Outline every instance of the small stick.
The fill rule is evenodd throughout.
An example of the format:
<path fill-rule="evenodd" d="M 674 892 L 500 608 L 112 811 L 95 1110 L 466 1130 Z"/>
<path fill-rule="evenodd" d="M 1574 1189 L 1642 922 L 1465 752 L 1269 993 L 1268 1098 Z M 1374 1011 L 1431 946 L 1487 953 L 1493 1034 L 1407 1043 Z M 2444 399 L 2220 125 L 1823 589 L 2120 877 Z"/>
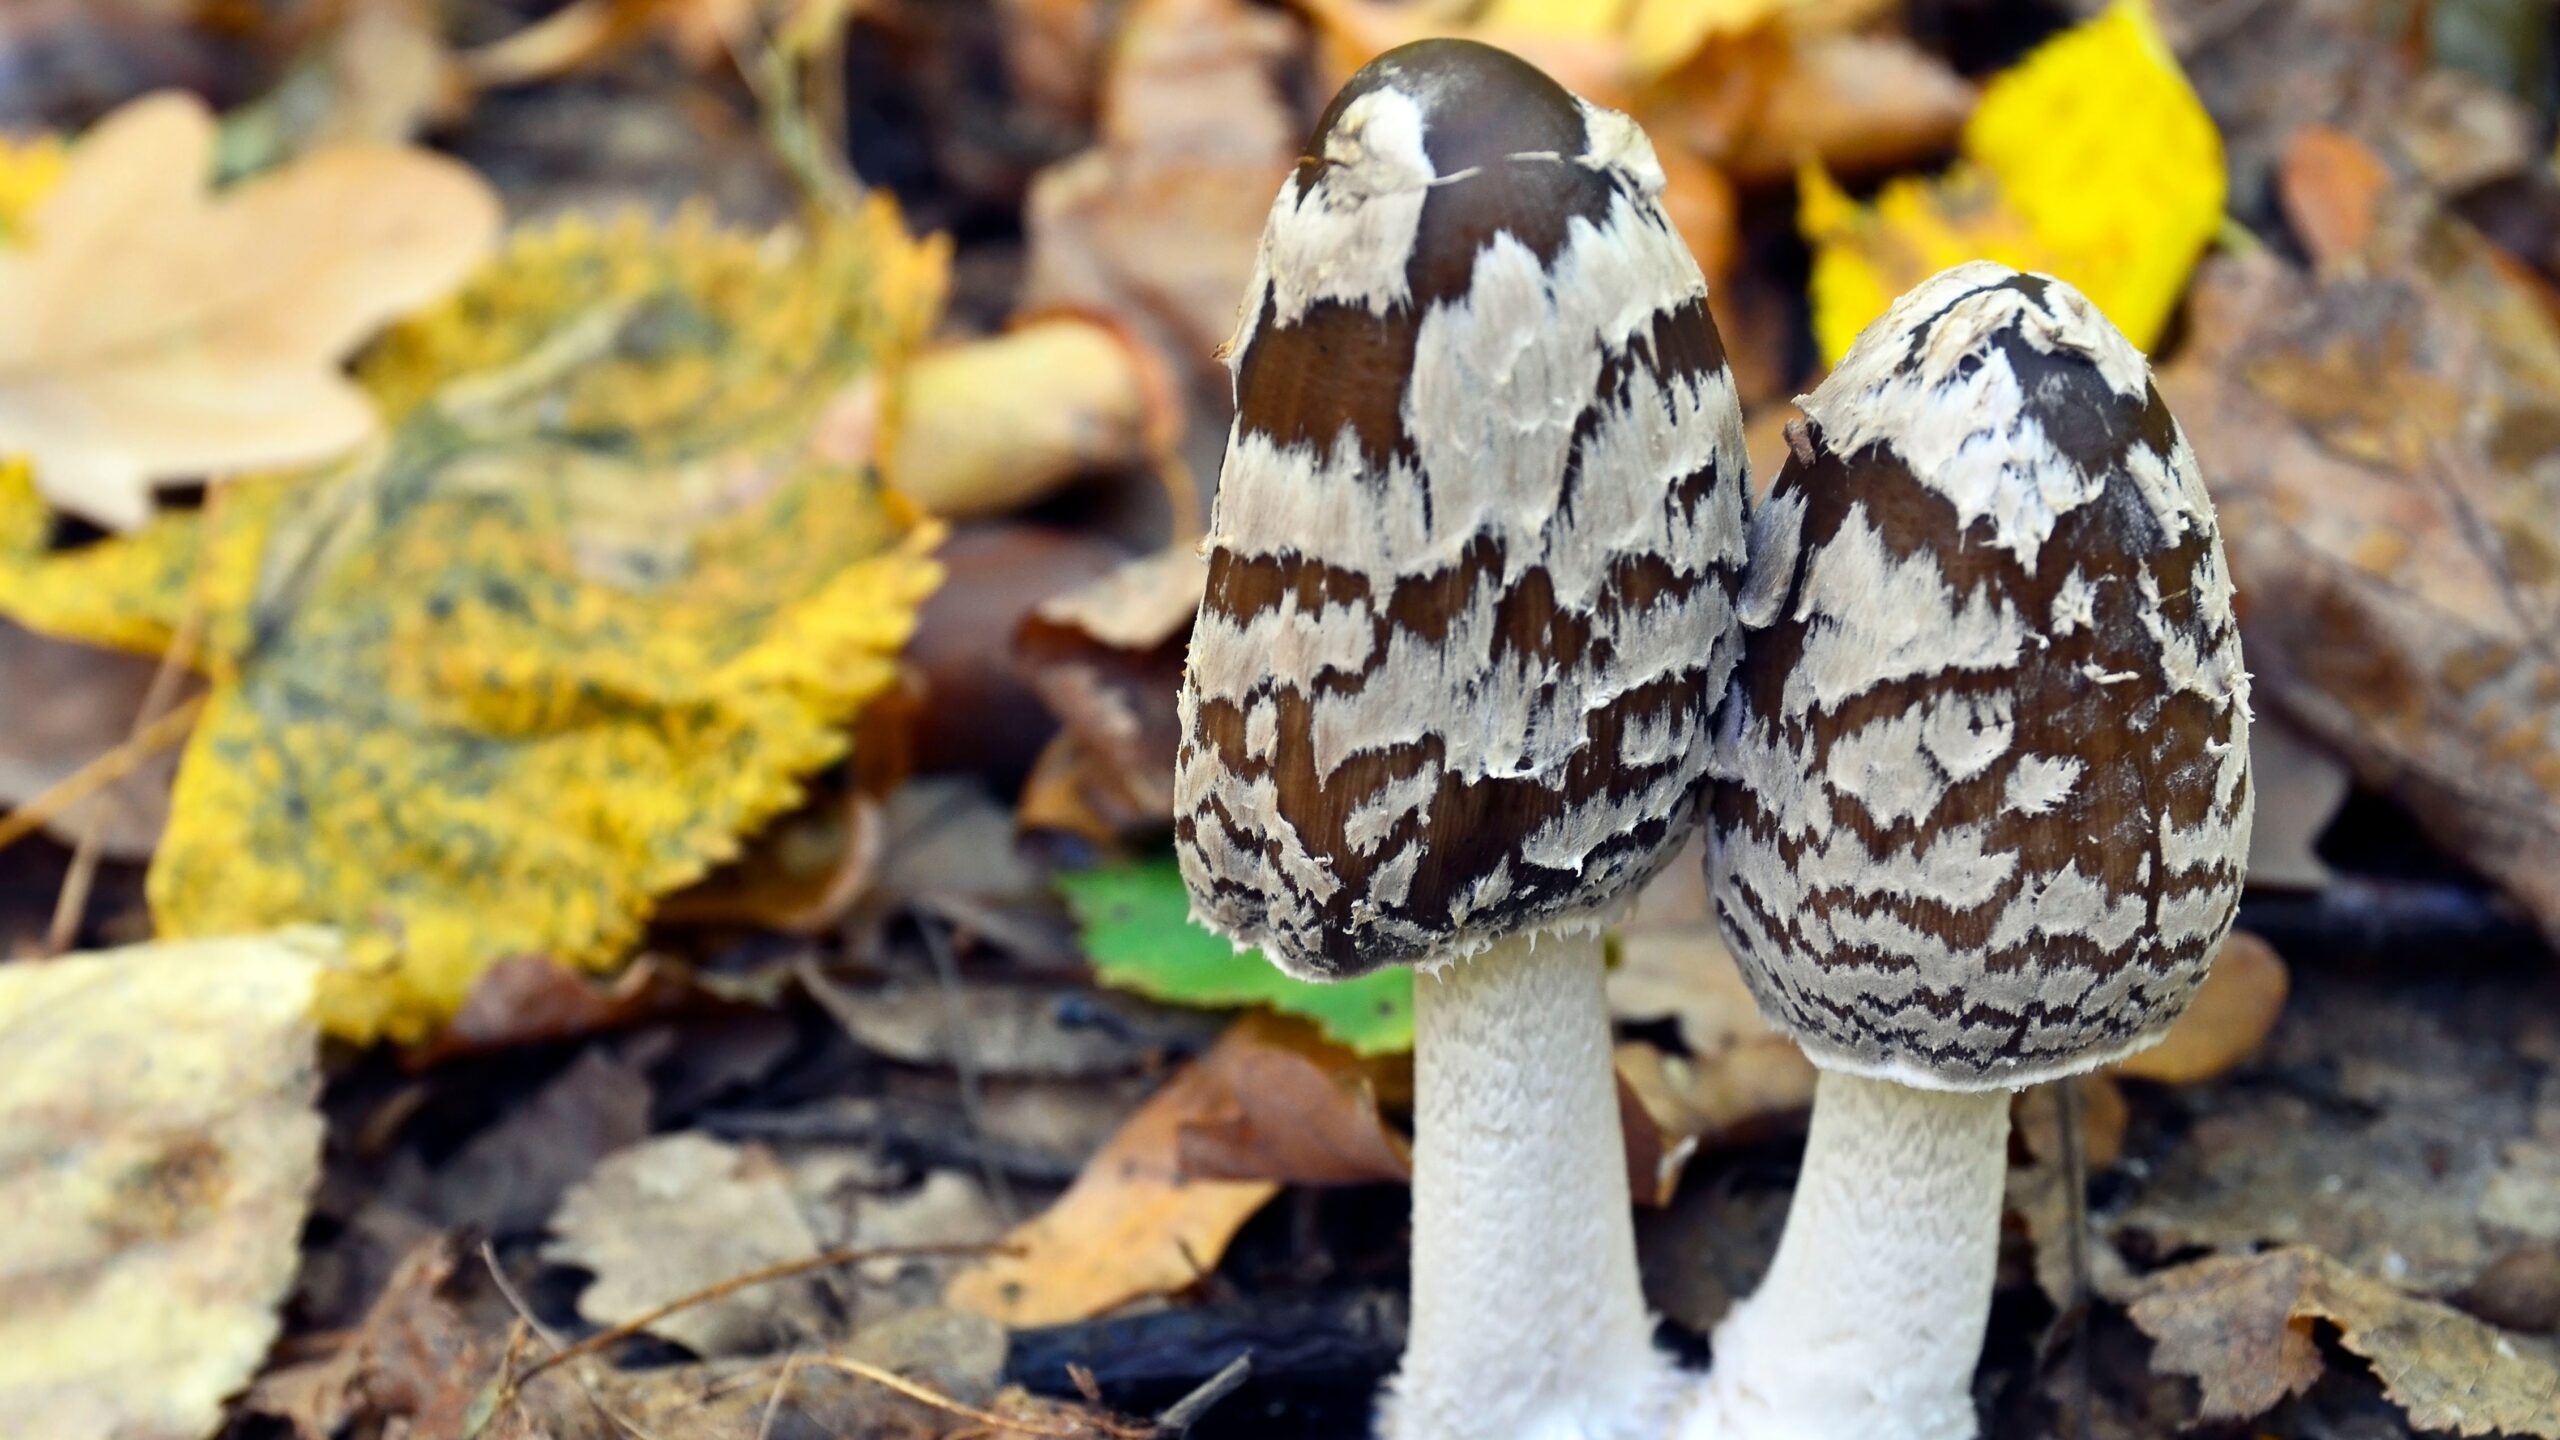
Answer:
<path fill-rule="evenodd" d="M 755 1440 L 769 1440 L 781 1406 L 788 1392 L 795 1369 L 805 1358 L 801 1352 L 795 1351 L 786 1357 L 781 1367 L 759 1423 Z"/>
<path fill-rule="evenodd" d="M 203 709 L 206 697 L 196 696 L 172 709 L 132 738 L 97 758 L 4 816 L 0 816 L 0 848 L 6 848 L 102 790 L 131 774 L 152 756 L 184 737 Z"/>
<path fill-rule="evenodd" d="M 557 1334 L 541 1323 L 504 1273 L 491 1243 L 484 1239 L 478 1251 L 496 1289 L 517 1316 L 522 1325 L 554 1350 L 556 1359 L 562 1344 Z M 598 1415 L 615 1429 L 646 1440 L 657 1440 L 651 1434 L 612 1411 L 573 1370 L 566 1377 Z M 506 1388 L 491 1415 L 492 1421 L 515 1404 L 522 1391 L 522 1385 L 549 1361 L 545 1360 L 525 1372 Z"/>
<path fill-rule="evenodd" d="M 639 1333 L 669 1315 L 762 1284 L 820 1270 L 881 1259 L 940 1258 L 1013 1252 L 999 1243 L 968 1244 L 932 1244 L 832 1250 L 737 1275 L 657 1307 L 566 1346 L 550 1336 L 556 1352 L 531 1365 L 520 1378 L 528 1380 L 565 1361 L 592 1354 Z"/>
<path fill-rule="evenodd" d="M 1240 1354 L 1199 1386 L 1159 1414 L 1154 1422 L 1160 1432 L 1172 1436 L 1185 1436 L 1206 1412 L 1232 1394 L 1248 1380 L 1252 1372 L 1252 1358 L 1250 1351 Z"/>
<path fill-rule="evenodd" d="M 1052 1437 L 1056 1440 L 1077 1440 L 1087 1433 L 1085 1427 L 1062 1428 L 1006 1417 L 972 1406 L 876 1366 L 848 1357 L 826 1356 L 812 1363 L 854 1375 L 889 1389 L 920 1403 L 989 1427 L 1020 1433 Z"/>

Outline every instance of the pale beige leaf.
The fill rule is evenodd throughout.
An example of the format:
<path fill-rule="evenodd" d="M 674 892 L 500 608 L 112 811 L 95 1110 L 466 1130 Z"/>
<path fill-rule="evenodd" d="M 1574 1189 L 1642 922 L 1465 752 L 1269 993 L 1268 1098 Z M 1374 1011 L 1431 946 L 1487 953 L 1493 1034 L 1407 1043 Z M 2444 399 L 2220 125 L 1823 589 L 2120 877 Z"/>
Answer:
<path fill-rule="evenodd" d="M 220 1425 L 223 1400 L 248 1382 L 277 1334 L 277 1310 L 298 1268 L 298 1241 L 318 1167 L 322 1132 L 311 996 L 335 948 L 312 931 L 286 935 L 159 945 L 0 967 L 0 1215 L 0 1434 L 36 1437 L 114 1436 L 121 1440 L 194 1440 Z"/>
<path fill-rule="evenodd" d="M 39 485 L 54 504 L 109 525 L 131 527 L 147 515 L 149 486 L 160 481 L 322 459 L 359 442 L 374 426 L 369 403 L 338 374 L 338 362 L 381 324 L 449 290 L 490 249 L 500 220 L 494 192 L 466 167 L 422 151 L 369 144 L 331 147 L 220 193 L 210 191 L 213 120 L 191 96 L 153 95 L 110 114 L 73 150 L 60 183 L 30 217 L 25 245 L 0 253 L 0 387 L 0 451 L 32 457 Z"/>

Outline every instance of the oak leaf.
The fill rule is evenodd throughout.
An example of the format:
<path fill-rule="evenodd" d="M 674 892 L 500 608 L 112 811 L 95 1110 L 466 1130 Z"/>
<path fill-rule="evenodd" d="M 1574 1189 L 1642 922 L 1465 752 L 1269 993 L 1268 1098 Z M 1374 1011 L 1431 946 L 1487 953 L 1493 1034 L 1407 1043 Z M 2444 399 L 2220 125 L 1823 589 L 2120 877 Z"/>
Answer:
<path fill-rule="evenodd" d="M 112 528 L 131 529 L 148 517 L 152 485 L 183 477 L 321 460 L 355 445 L 376 427 L 366 395 L 339 372 L 339 361 L 384 323 L 450 290 L 490 248 L 500 224 L 495 193 L 465 166 L 418 150 L 372 145 L 332 146 L 219 193 L 208 190 L 215 126 L 195 98 L 161 93 L 114 111 L 79 142 L 0 257 L 0 453 L 31 457 L 38 485 L 55 505 Z"/>

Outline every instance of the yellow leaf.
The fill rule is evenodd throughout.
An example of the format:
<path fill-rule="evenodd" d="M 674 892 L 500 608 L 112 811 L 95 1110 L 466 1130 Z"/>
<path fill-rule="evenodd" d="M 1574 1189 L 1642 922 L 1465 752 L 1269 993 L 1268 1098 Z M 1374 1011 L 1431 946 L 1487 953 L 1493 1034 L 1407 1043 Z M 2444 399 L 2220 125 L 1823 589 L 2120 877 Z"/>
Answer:
<path fill-rule="evenodd" d="M 37 482 L 56 505 L 106 525 L 131 529 L 147 517 L 154 482 L 261 466 L 312 462 L 348 449 L 375 426 L 363 394 L 338 372 L 338 361 L 383 323 L 451 289 L 487 251 L 499 228 L 495 194 L 466 167 L 422 151 L 380 146 L 333 146 L 217 195 L 208 190 L 214 122 L 194 98 L 166 93 L 135 101 L 108 116 L 78 144 L 25 218 L 23 241 L 0 256 L 0 453 L 32 456 Z"/>
<path fill-rule="evenodd" d="M 57 185 L 64 165 L 64 150 L 58 138 L 42 135 L 21 143 L 0 136 L 0 245 L 22 244 L 27 220 L 39 201 Z"/>
<path fill-rule="evenodd" d="M 202 515 L 167 515 L 135 535 L 47 555 L 24 488 L 1 487 L 0 611 L 57 634 L 146 648 L 165 642 L 204 566 L 215 687 L 188 751 L 148 891 L 162 933 L 185 937 L 323 920 L 347 933 L 353 964 L 323 983 L 320 1017 L 334 1034 L 417 1038 L 455 1010 L 481 972 L 511 954 L 597 968 L 620 959 L 659 896 L 737 853 L 737 837 L 796 801 L 799 777 L 845 753 L 845 721 L 894 677 L 894 658 L 940 571 L 927 557 L 937 533 L 886 497 L 868 471 L 880 375 L 916 342 L 940 301 L 944 248 L 909 241 L 886 201 L 802 235 L 738 236 L 691 217 L 662 232 L 639 220 L 526 235 L 459 295 L 384 337 L 362 377 L 394 430 L 359 455 L 322 471 L 244 478 Z"/>
<path fill-rule="evenodd" d="M 2115 0 L 2102 15 L 2057 37 L 1991 83 L 1960 137 L 1961 159 L 1939 180 L 1888 182 L 1870 207 L 1851 203 L 1817 170 L 1805 176 L 1798 226 L 1816 249 L 1812 287 L 1817 339 L 1835 361 L 1895 296 L 1952 262 L 1981 257 L 2060 277 L 2086 293 L 2141 348 L 2155 343 L 2222 217 L 2226 180 L 2220 138 L 2158 31 L 2146 0 Z"/>
<path fill-rule="evenodd" d="M 299 1239 L 320 1159 L 317 1047 L 309 1012 L 316 977 L 335 957 L 325 935 L 299 934 L 151 946 L 0 967 L 0 1198 L 0 1431 L 6 1435 L 191 1440 L 220 1428 L 224 1402 L 258 1370 L 278 1329 L 276 1312 L 299 1269 Z"/>

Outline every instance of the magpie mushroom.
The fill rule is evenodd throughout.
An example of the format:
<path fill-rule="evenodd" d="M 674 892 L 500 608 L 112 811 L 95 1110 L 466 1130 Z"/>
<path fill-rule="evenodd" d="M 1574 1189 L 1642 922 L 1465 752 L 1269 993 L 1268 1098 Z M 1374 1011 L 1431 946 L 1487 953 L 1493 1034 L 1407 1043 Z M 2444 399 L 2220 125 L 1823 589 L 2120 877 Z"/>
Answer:
<path fill-rule="evenodd" d="M 2152 1043 L 2187 1004 L 2236 911 L 2251 821 L 2247 681 L 2216 520 L 2190 448 L 2150 379 L 2146 359 L 2078 292 L 2060 281 L 1977 261 L 1935 275 L 1868 327 L 1803 408 L 1788 462 L 1757 517 L 1742 609 L 1749 636 L 1719 729 L 1710 879 L 1720 923 L 1760 1006 L 1822 1069 L 1801 1177 L 1769 1276 L 1714 1332 L 1714 1363 L 1689 1434 L 1721 1440 L 1960 1440 L 1977 1432 L 1971 1393 L 1994 1276 L 2012 1090 L 2099 1066 Z"/>
<path fill-rule="evenodd" d="M 1343 979 L 1395 964 L 1418 967 L 1413 1302 L 1405 1361 L 1382 1406 L 1381 1431 L 1397 1440 L 1661 1435 L 1678 1394 L 1638 1290 L 1602 975 L 1601 932 L 1700 820 L 1711 712 L 1736 659 L 1746 462 L 1734 390 L 1698 268 L 1661 209 L 1663 175 L 1645 135 L 1625 116 L 1586 104 L 1521 59 L 1473 42 L 1431 40 L 1389 51 L 1353 77 L 1328 107 L 1272 211 L 1230 355 L 1238 407 L 1207 541 L 1208 579 L 1181 693 L 1175 836 L 1198 920 L 1302 979 Z"/>

